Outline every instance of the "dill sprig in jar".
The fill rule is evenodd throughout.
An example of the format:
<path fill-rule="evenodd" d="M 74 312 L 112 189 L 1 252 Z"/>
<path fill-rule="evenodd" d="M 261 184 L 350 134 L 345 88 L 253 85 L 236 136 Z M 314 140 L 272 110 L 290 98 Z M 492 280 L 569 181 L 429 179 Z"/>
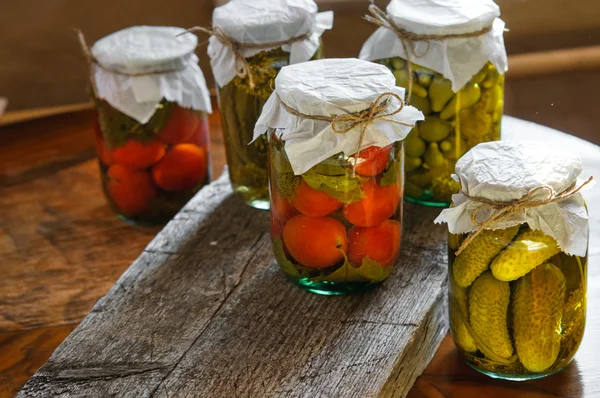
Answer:
<path fill-rule="evenodd" d="M 469 366 L 492 377 L 513 380 L 526 380 L 544 377 L 560 371 L 570 363 L 582 339 L 585 325 L 586 307 L 588 233 L 588 213 L 580 190 L 592 180 L 579 181 L 578 177 L 582 171 L 581 160 L 560 148 L 546 147 L 542 142 L 501 142 L 479 144 L 468 152 L 456 163 L 456 176 L 461 188 L 460 193 L 453 196 L 453 207 L 444 210 L 435 221 L 448 223 L 449 271 L 449 315 L 452 336 Z"/>

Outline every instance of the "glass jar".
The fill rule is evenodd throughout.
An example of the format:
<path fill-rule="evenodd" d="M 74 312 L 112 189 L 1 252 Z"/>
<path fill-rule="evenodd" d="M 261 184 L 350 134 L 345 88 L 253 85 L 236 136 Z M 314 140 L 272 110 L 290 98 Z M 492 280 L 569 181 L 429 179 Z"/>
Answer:
<path fill-rule="evenodd" d="M 458 192 L 458 183 L 450 177 L 454 172 L 456 162 L 463 154 L 476 145 L 483 142 L 500 140 L 503 109 L 504 85 L 504 75 L 499 73 L 489 61 L 472 79 L 457 92 L 453 93 L 451 81 L 445 78 L 439 73 L 414 63 L 412 65 L 413 82 L 410 104 L 423 112 L 426 117 L 424 121 L 418 123 L 406 140 L 406 162 L 405 166 L 406 178 L 405 188 L 406 198 L 411 201 L 432 206 L 448 206 L 451 200 L 451 195 Z M 408 61 L 398 57 L 394 57 L 377 61 L 388 67 L 394 74 L 398 86 L 408 88 Z"/>
<path fill-rule="evenodd" d="M 269 129 L 269 162 L 271 205 L 271 229 L 272 243 L 276 259 L 282 270 L 295 284 L 311 292 L 329 295 L 357 293 L 376 286 L 389 276 L 398 257 L 402 227 L 403 187 L 403 143 L 399 142 L 385 147 L 371 146 L 359 152 L 358 156 L 345 156 L 341 153 L 324 160 L 300 175 L 294 175 L 282 141 L 274 129 Z"/>
<path fill-rule="evenodd" d="M 586 312 L 587 256 L 568 255 L 560 249 L 555 239 L 538 230 L 533 230 L 524 224 L 508 228 L 482 231 L 457 257 L 455 253 L 467 235 L 449 234 L 449 299 L 450 329 L 454 341 L 470 366 L 481 372 L 494 377 L 513 380 L 526 380 L 544 377 L 560 371 L 568 365 L 577 351 L 583 336 Z"/>
<path fill-rule="evenodd" d="M 96 98 L 97 119 L 95 123 L 96 142 L 103 190 L 112 209 L 124 220 L 136 224 L 146 225 L 163 224 L 172 218 L 199 189 L 210 181 L 209 146 L 208 126 L 206 113 L 184 108 L 173 102 L 163 100 L 147 123 L 143 124 L 117 110 L 105 101 Z"/>
<path fill-rule="evenodd" d="M 558 372 L 569 364 L 579 347 L 585 328 L 589 218 L 581 190 L 592 178 L 584 182 L 577 180 L 582 172 L 581 159 L 563 148 L 548 146 L 540 142 L 497 141 L 479 144 L 461 157 L 456 166 L 456 176 L 460 182 L 460 192 L 452 197 L 453 206 L 442 211 L 436 222 L 448 222 L 449 272 L 449 314 L 451 335 L 468 365 L 492 377 L 513 380 L 537 379 Z"/>
<path fill-rule="evenodd" d="M 247 59 L 253 74 L 254 88 L 249 86 L 248 78 L 241 78 L 237 76 L 230 82 L 218 90 L 223 133 L 230 178 L 234 190 L 241 195 L 250 206 L 262 209 L 269 209 L 269 201 L 267 155 L 267 136 L 262 136 L 251 143 L 255 126 L 264 104 L 273 91 L 273 81 L 281 67 L 288 65 L 290 54 L 279 48 L 266 52 L 261 52 Z M 313 58 L 318 59 L 323 56 L 320 48 Z"/>
<path fill-rule="evenodd" d="M 269 209 L 267 138 L 261 137 L 253 141 L 254 127 L 267 100 L 273 91 L 274 80 L 282 67 L 321 58 L 322 54 L 321 35 L 333 26 L 333 11 L 318 12 L 318 5 L 312 0 L 238 0 L 225 3 L 213 10 L 211 30 L 201 29 L 206 33 L 210 33 L 208 52 L 219 95 L 219 101 L 229 174 L 233 189 L 250 206 L 261 209 Z"/>

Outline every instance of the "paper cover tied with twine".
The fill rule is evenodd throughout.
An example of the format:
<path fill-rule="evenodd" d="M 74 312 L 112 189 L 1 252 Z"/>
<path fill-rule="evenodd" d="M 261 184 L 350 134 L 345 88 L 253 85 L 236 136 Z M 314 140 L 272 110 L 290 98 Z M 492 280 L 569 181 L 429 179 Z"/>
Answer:
<path fill-rule="evenodd" d="M 315 165 L 336 154 L 343 152 L 346 156 L 350 156 L 365 148 L 375 145 L 383 147 L 404 139 L 417 121 L 424 119 L 423 114 L 415 108 L 404 104 L 405 89 L 395 86 L 395 78 L 385 66 L 356 59 L 324 59 L 283 67 L 275 80 L 275 90 L 266 103 L 254 129 L 254 140 L 266 132 L 268 128 L 279 129 L 278 133 L 285 142 L 285 150 L 295 174 L 302 174 Z"/>
<path fill-rule="evenodd" d="M 359 58 L 372 61 L 394 57 L 410 59 L 417 64 L 431 69 L 441 74 L 452 82 L 452 89 L 457 93 L 489 60 L 502 75 L 507 70 L 508 64 L 503 35 L 505 24 L 500 18 L 500 8 L 491 0 L 392 0 L 387 7 L 387 18 L 399 28 L 407 32 L 410 37 L 414 51 L 407 55 L 402 42 L 397 33 L 383 26 L 378 28 L 367 40 L 362 47 Z M 413 37 L 424 36 L 461 36 L 479 32 L 483 33 L 468 37 L 425 40 Z"/>
<path fill-rule="evenodd" d="M 312 0 L 234 0 L 214 9 L 212 23 L 214 29 L 221 29 L 230 41 L 237 44 L 243 57 L 247 58 L 263 51 L 267 51 L 280 47 L 285 51 L 290 53 L 290 64 L 308 61 L 313 56 L 320 46 L 320 38 L 324 31 L 333 28 L 333 11 L 318 13 L 317 4 Z M 234 48 L 213 35 L 209 38 L 208 54 L 211 59 L 211 66 L 217 83 L 221 88 L 228 83 L 239 73 L 240 63 L 236 58 Z M 245 47 L 244 44 L 261 45 L 289 41 L 289 45 L 259 46 Z"/>
<path fill-rule="evenodd" d="M 211 113 L 210 95 L 203 74 L 198 64 L 198 57 L 194 54 L 197 44 L 197 37 L 190 34 L 181 35 L 186 29 L 175 27 L 147 26 L 135 26 L 115 32 L 97 41 L 91 49 L 93 77 L 96 95 L 104 99 L 113 107 L 143 124 L 151 118 L 162 99 L 176 103 L 183 107 Z"/>
<path fill-rule="evenodd" d="M 582 168 L 581 159 L 559 147 L 549 147 L 540 142 L 527 141 L 523 142 L 499 141 L 479 144 L 464 155 L 456 164 L 456 175 L 461 185 L 461 192 L 453 196 L 454 207 L 444 210 L 434 222 L 439 223 L 446 222 L 450 232 L 456 234 L 471 233 L 480 227 L 472 222 L 473 215 L 478 223 L 483 223 L 501 211 L 510 210 L 511 205 L 516 212 L 486 226 L 486 229 L 501 229 L 526 223 L 532 230 L 541 230 L 546 234 L 555 238 L 563 251 L 571 255 L 584 256 L 587 250 L 588 240 L 588 217 L 584 201 L 579 188 L 592 180 L 578 181 Z"/>

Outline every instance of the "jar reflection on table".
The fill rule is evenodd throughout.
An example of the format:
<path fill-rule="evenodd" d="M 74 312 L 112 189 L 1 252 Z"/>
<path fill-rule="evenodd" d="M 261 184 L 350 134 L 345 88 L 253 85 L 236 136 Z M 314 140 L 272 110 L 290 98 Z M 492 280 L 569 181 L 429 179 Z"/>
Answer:
<path fill-rule="evenodd" d="M 208 124 L 206 113 L 184 108 L 172 102 L 162 101 L 151 118 L 146 124 L 142 124 L 118 111 L 104 101 L 96 99 L 97 110 L 95 123 L 95 136 L 103 188 L 106 197 L 112 209 L 124 220 L 136 224 L 146 225 L 163 224 L 170 220 L 200 188 L 210 181 Z"/>
<path fill-rule="evenodd" d="M 467 235 L 449 235 L 449 297 L 450 327 L 453 339 L 466 359 L 467 364 L 479 371 L 493 377 L 514 380 L 524 380 L 540 378 L 556 373 L 568 365 L 577 351 L 583 336 L 586 313 L 587 257 L 570 256 L 561 251 L 554 238 L 522 225 L 498 230 L 483 230 L 457 257 L 455 253 Z"/>
<path fill-rule="evenodd" d="M 329 295 L 356 293 L 378 285 L 390 275 L 399 253 L 402 227 L 402 202 L 403 158 L 402 141 L 383 148 L 373 146 L 362 150 L 356 159 L 339 154 L 319 163 L 301 175 L 294 174 L 285 152 L 284 144 L 271 128 L 269 135 L 269 160 L 271 203 L 271 233 L 275 256 L 283 272 L 297 285 L 311 292 Z"/>
<path fill-rule="evenodd" d="M 417 64 L 412 63 L 412 90 L 410 104 L 423 112 L 427 119 L 418 123 L 406 140 L 405 144 L 406 158 L 405 170 L 406 174 L 405 191 L 406 198 L 411 201 L 432 206 L 448 206 L 451 200 L 451 195 L 458 192 L 458 183 L 451 177 L 457 160 L 471 148 L 482 142 L 499 140 L 501 133 L 501 120 L 503 112 L 504 75 L 500 74 L 489 61 L 472 79 L 455 94 L 452 89 L 452 83 L 441 74 Z M 376 61 L 387 66 L 394 74 L 398 86 L 407 88 L 409 83 L 408 61 L 398 57 Z"/>

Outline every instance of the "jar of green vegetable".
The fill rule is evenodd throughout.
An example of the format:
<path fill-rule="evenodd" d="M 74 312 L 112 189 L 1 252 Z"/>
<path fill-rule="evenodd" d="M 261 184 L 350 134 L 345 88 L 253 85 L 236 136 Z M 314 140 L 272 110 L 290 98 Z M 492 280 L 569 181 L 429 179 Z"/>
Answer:
<path fill-rule="evenodd" d="M 592 180 L 578 180 L 582 167 L 581 158 L 560 148 L 550 147 L 538 142 L 519 142 L 502 141 L 479 144 L 464 155 L 456 164 L 456 175 L 462 191 L 453 197 L 453 207 L 444 210 L 436 221 L 448 223 L 449 271 L 449 317 L 451 334 L 460 352 L 471 367 L 492 377 L 513 380 L 526 380 L 544 377 L 564 369 L 573 358 L 583 337 L 586 315 L 588 228 L 588 213 L 580 190 Z"/>
<path fill-rule="evenodd" d="M 136 26 L 119 31 L 97 41 L 90 50 L 85 50 L 90 59 L 92 71 L 91 81 L 96 109 L 95 132 L 103 188 L 110 206 L 124 220 L 137 224 L 163 224 L 173 217 L 194 194 L 210 180 L 207 112 L 211 112 L 210 96 L 195 52 L 197 38 L 193 35 L 180 35 L 185 32 L 183 28 Z"/>
<path fill-rule="evenodd" d="M 458 192 L 458 185 L 451 177 L 457 160 L 472 147 L 482 142 L 499 140 L 503 110 L 504 74 L 507 68 L 507 59 L 503 40 L 504 22 L 498 18 L 500 14 L 498 6 L 491 0 L 472 1 L 426 0 L 415 2 L 411 0 L 392 0 L 387 7 L 387 14 L 372 4 L 367 19 L 380 27 L 365 43 L 361 51 L 360 58 L 385 64 L 393 73 L 397 84 L 408 89 L 407 102 L 424 112 L 426 118 L 416 126 L 407 139 L 405 147 L 406 196 L 408 200 L 431 206 L 448 206 L 452 194 Z"/>
<path fill-rule="evenodd" d="M 230 177 L 233 188 L 251 206 L 263 209 L 269 209 L 267 166 L 267 138 L 263 137 L 251 143 L 254 126 L 265 102 L 273 90 L 273 80 L 282 66 L 321 58 L 321 36 L 324 31 L 331 28 L 333 23 L 333 12 L 318 13 L 316 3 L 312 0 L 284 0 L 275 2 L 268 0 L 237 0 L 215 8 L 208 50 L 214 75 L 218 88 L 221 117 Z"/>

